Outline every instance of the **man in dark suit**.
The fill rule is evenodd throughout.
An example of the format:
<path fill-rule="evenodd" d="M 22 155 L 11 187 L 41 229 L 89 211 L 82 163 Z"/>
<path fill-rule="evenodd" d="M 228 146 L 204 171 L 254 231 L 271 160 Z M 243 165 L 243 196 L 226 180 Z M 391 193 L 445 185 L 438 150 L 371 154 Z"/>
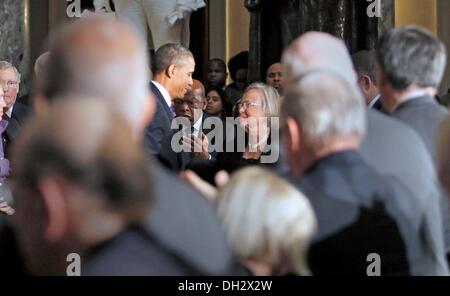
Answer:
<path fill-rule="evenodd" d="M 155 107 L 153 98 L 148 96 L 148 76 L 146 67 L 148 63 L 144 44 L 127 25 L 111 19 L 97 18 L 90 18 L 69 25 L 61 29 L 50 48 L 52 53 L 49 60 L 47 75 L 40 90 L 35 97 L 43 108 L 48 108 L 52 103 L 81 93 L 102 100 L 107 100 L 127 121 L 131 128 L 136 141 L 140 141 Z M 221 275 L 230 273 L 234 261 L 223 230 L 212 207 L 197 191 L 163 168 L 151 157 L 147 164 L 152 167 L 152 175 L 147 184 L 154 197 L 153 207 L 148 212 L 145 229 L 166 251 L 176 257 L 186 266 L 197 274 Z M 112 66 L 117 66 L 116 75 L 111 76 L 107 75 Z M 128 88 L 123 87 L 124 80 L 128 82 Z"/>
<path fill-rule="evenodd" d="M 164 140 L 170 135 L 173 116 L 173 100 L 184 98 L 187 91 L 192 85 L 192 75 L 195 69 L 195 63 L 193 55 L 189 50 L 178 44 L 169 43 L 159 48 L 155 53 L 153 60 L 153 69 L 154 79 L 151 83 L 151 89 L 156 99 L 157 105 L 156 112 L 153 119 L 150 124 L 145 130 L 144 143 L 144 147 L 149 151 L 151 155 L 157 155 L 161 153 L 161 147 Z"/>
<path fill-rule="evenodd" d="M 382 95 L 382 101 L 392 116 L 402 121 L 413 128 L 420 135 L 433 158 L 436 159 L 436 136 L 439 127 L 449 112 L 437 102 L 435 98 L 440 83 L 444 74 L 446 63 L 446 50 L 444 44 L 432 33 L 423 28 L 412 26 L 390 29 L 380 39 L 377 50 L 377 59 L 379 66 L 380 91 Z"/>
<path fill-rule="evenodd" d="M 162 146 L 163 148 L 160 155 L 160 160 L 168 166 L 172 170 L 178 172 L 183 170 L 195 159 L 202 159 L 207 160 L 213 158 L 208 151 L 208 140 L 207 135 L 210 130 L 204 128 L 204 123 L 207 115 L 204 111 L 206 106 L 205 97 L 205 89 L 202 83 L 197 80 L 193 80 L 193 84 L 192 89 L 188 90 L 184 98 L 174 100 L 174 110 L 177 121 L 180 124 L 178 129 L 171 131 L 171 136 L 167 137 Z M 181 150 L 180 152 L 174 150 L 172 141 L 174 137 L 179 138 L 178 145 Z M 179 119 L 187 119 L 184 123 Z"/>
<path fill-rule="evenodd" d="M 367 105 L 370 108 L 383 112 L 383 107 L 381 103 L 380 96 L 377 84 L 377 72 L 375 56 L 374 51 L 362 50 L 352 55 L 352 61 L 356 72 L 358 77 L 358 83 L 363 94 Z"/>
<path fill-rule="evenodd" d="M 399 204 L 403 211 L 414 222 L 416 233 L 420 233 L 423 238 L 419 246 L 408 245 L 408 251 L 420 255 L 416 257 L 409 257 L 410 265 L 412 274 L 433 274 L 448 275 L 448 267 L 445 256 L 442 216 L 440 208 L 440 194 L 437 177 L 432 160 L 419 136 L 410 128 L 401 122 L 392 119 L 371 109 L 367 109 L 367 135 L 362 144 L 361 153 L 365 161 L 375 169 L 377 173 L 404 186 L 411 193 L 404 196 L 404 203 Z M 357 88 L 357 81 L 349 53 L 342 41 L 326 33 L 312 32 L 303 35 L 292 43 L 284 54 L 283 61 L 287 75 L 285 80 L 286 84 L 295 77 L 313 69 L 329 69 L 340 75 Z M 409 205 L 414 205 L 418 207 L 412 210 Z"/>
<path fill-rule="evenodd" d="M 30 113 L 30 109 L 23 104 L 17 101 L 17 97 L 20 87 L 21 76 L 17 68 L 8 62 L 4 61 L 0 61 L 0 80 L 2 84 L 4 92 L 4 98 L 6 106 L 4 109 L 5 113 L 3 117 L 4 120 L 8 121 L 8 126 L 4 134 L 3 143 L 6 157 L 8 158 L 10 153 L 10 146 L 18 134 L 20 127 L 24 122 Z"/>
<path fill-rule="evenodd" d="M 448 111 L 437 102 L 435 98 L 440 83 L 444 74 L 446 61 L 446 49 L 444 45 L 439 39 L 426 29 L 414 26 L 408 26 L 389 30 L 381 37 L 377 49 L 377 60 L 380 69 L 379 73 L 380 89 L 383 104 L 387 109 L 391 116 L 403 122 L 415 130 L 423 140 L 429 153 L 436 163 L 436 151 L 437 133 L 444 119 L 448 116 Z M 450 254 L 450 203 L 447 196 L 442 191 L 441 206 L 443 220 L 445 245 L 447 254 Z"/>
<path fill-rule="evenodd" d="M 408 275 L 418 263 L 408 259 L 416 259 L 411 247 L 416 248 L 421 245 L 421 236 L 410 223 L 416 222 L 411 220 L 402 211 L 398 204 L 408 193 L 403 187 L 395 188 L 390 184 L 365 163 L 359 151 L 366 129 L 365 107 L 361 94 L 340 76 L 330 71 L 318 70 L 306 74 L 293 82 L 288 88 L 282 109 L 282 113 L 286 128 L 289 164 L 294 177 L 293 181 L 310 200 L 318 219 L 318 232 L 310 249 L 309 262 L 313 275 L 367 275 L 368 266 L 367 259 L 370 254 L 380 255 L 381 275 Z M 417 208 L 418 204 L 411 207 Z"/>

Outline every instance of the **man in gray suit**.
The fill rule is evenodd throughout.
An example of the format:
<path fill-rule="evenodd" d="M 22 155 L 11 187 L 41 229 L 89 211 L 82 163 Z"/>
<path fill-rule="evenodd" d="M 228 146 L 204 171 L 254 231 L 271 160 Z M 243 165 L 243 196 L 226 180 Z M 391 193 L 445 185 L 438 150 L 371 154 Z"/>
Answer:
<path fill-rule="evenodd" d="M 422 138 L 428 150 L 434 159 L 436 158 L 436 137 L 439 126 L 449 112 L 434 99 L 444 74 L 446 62 L 446 50 L 444 44 L 428 30 L 414 26 L 407 26 L 388 30 L 380 39 L 377 50 L 377 61 L 379 65 L 379 83 L 382 102 L 392 116 L 404 122 L 418 132 Z"/>
<path fill-rule="evenodd" d="M 441 41 L 426 29 L 414 26 L 407 26 L 389 30 L 380 39 L 377 50 L 377 61 L 380 69 L 378 75 L 382 103 L 391 115 L 413 128 L 423 140 L 432 158 L 436 162 L 436 145 L 438 129 L 449 112 L 434 99 L 445 70 L 446 60 L 446 49 Z M 444 236 L 447 253 L 450 253 L 450 204 L 446 196 L 442 191 L 441 207 L 444 224 Z"/>
<path fill-rule="evenodd" d="M 65 27 L 54 38 L 50 48 L 52 53 L 48 63 L 48 74 L 42 79 L 35 105 L 44 109 L 60 96 L 75 95 L 86 95 L 109 101 L 129 123 L 135 133 L 136 140 L 141 140 L 145 129 L 152 117 L 155 107 L 154 97 L 149 93 L 148 84 L 150 80 L 147 67 L 148 63 L 145 43 L 139 39 L 131 28 L 116 20 L 97 17 L 79 21 Z M 154 195 L 154 203 L 148 217 L 147 229 L 160 244 L 198 274 L 218 275 L 230 273 L 230 267 L 233 263 L 232 254 L 226 242 L 225 234 L 212 207 L 198 192 L 158 165 L 157 161 L 151 158 L 149 163 L 152 167 L 152 177 L 149 183 Z"/>
<path fill-rule="evenodd" d="M 439 207 L 440 196 L 437 178 L 432 161 L 419 137 L 412 129 L 401 123 L 369 108 L 367 114 L 368 125 L 367 136 L 363 143 L 361 153 L 365 161 L 392 182 L 398 182 L 408 189 L 410 195 L 405 195 L 400 206 L 404 212 L 415 225 L 417 232 L 422 238 L 422 244 L 412 251 L 419 257 L 409 258 L 413 266 L 411 274 L 444 275 L 449 275 L 448 267 L 445 256 L 441 213 Z M 339 74 L 357 88 L 357 79 L 349 53 L 342 41 L 326 33 L 312 32 L 303 35 L 294 41 L 284 54 L 283 58 L 286 74 L 285 82 L 289 83 L 292 79 L 312 69 L 328 69 Z M 408 204 L 414 204 L 419 210 L 412 210 Z"/>

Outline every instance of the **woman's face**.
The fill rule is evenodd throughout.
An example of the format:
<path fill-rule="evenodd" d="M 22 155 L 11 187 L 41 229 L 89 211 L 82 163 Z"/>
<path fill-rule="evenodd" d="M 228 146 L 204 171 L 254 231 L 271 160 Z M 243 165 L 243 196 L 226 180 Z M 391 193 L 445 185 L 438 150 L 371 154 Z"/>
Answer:
<path fill-rule="evenodd" d="M 238 105 L 240 117 L 240 121 L 241 127 L 247 131 L 250 129 L 257 129 L 259 121 L 264 119 L 266 116 L 263 104 L 263 94 L 258 90 L 254 89 L 246 92 L 244 94 L 241 101 Z"/>
<path fill-rule="evenodd" d="M 221 99 L 219 95 L 215 90 L 208 92 L 206 99 L 207 104 L 205 110 L 207 114 L 212 115 L 217 115 L 223 111 L 223 105 Z"/>

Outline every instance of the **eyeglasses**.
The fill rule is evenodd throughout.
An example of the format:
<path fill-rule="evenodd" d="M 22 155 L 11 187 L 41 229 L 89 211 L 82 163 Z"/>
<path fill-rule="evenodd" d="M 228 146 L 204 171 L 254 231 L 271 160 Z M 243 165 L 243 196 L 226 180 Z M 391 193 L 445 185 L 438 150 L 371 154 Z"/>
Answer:
<path fill-rule="evenodd" d="M 258 103 L 245 101 L 243 102 L 238 102 L 236 105 L 238 109 L 238 110 L 242 108 L 245 109 L 247 109 L 251 107 L 261 106 L 263 105 Z"/>
<path fill-rule="evenodd" d="M 175 105 L 180 106 L 184 105 L 182 104 L 187 104 L 189 107 L 194 108 L 201 108 L 202 106 L 202 102 L 198 100 L 179 99 L 178 99 L 176 99 L 173 101 Z"/>
<path fill-rule="evenodd" d="M 16 81 L 8 81 L 0 80 L 0 86 L 5 89 L 6 88 L 16 88 L 18 86 L 18 82 Z"/>

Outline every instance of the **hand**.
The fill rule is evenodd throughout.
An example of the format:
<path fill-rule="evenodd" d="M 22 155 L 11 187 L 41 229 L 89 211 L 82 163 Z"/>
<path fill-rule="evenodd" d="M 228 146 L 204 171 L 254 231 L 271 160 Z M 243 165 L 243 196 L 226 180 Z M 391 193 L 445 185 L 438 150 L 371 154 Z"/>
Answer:
<path fill-rule="evenodd" d="M 11 207 L 4 201 L 0 200 L 0 213 L 2 213 L 10 216 L 14 214 L 15 212 L 15 210 Z"/>
<path fill-rule="evenodd" d="M 217 202 L 218 189 L 202 179 L 195 172 L 187 170 L 181 173 L 181 178 L 189 183 L 201 193 L 205 196 L 207 200 L 214 203 Z M 215 177 L 215 182 L 219 189 L 224 186 L 228 183 L 229 179 L 229 174 L 224 171 L 219 171 Z"/>
<path fill-rule="evenodd" d="M 210 156 L 208 151 L 209 147 L 209 141 L 207 137 L 204 133 L 201 133 L 201 137 L 197 137 L 193 135 L 191 135 L 183 136 L 183 144 L 190 148 L 189 149 L 190 152 L 191 150 L 195 158 L 196 157 L 204 159 L 209 159 Z"/>

